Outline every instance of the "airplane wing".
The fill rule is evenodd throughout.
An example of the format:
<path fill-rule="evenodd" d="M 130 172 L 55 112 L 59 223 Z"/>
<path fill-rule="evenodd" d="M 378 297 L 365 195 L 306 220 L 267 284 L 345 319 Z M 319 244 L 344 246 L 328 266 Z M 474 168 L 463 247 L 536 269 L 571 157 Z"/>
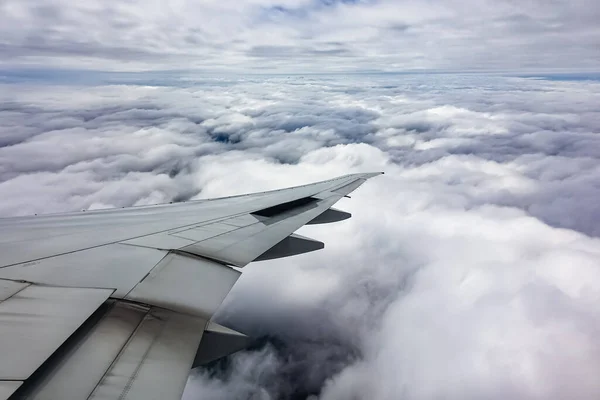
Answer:
<path fill-rule="evenodd" d="M 324 243 L 292 233 L 303 225 L 333 222 L 348 218 L 350 214 L 330 207 L 377 173 L 349 175 L 317 183 L 280 190 L 209 200 L 193 201 L 175 204 L 38 216 L 0 219 L 0 399 L 95 399 L 99 400 L 180 399 L 190 368 L 242 349 L 248 341 L 245 335 L 213 322 L 211 318 L 241 273 L 232 267 L 243 267 L 253 261 L 284 257 L 321 249 Z"/>

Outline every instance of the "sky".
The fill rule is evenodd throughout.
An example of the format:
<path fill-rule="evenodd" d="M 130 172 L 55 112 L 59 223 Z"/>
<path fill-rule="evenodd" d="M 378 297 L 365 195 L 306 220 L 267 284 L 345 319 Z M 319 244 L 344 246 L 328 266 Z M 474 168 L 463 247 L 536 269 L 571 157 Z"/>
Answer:
<path fill-rule="evenodd" d="M 0 8 L 0 69 L 38 68 L 115 71 L 180 70 L 191 69 L 219 73 L 283 73 L 428 70 L 443 71 L 584 71 L 598 71 L 600 32 L 600 4 L 595 0 L 246 0 L 172 0 L 88 0 L 81 2 L 62 0 L 1 0 Z"/>
<path fill-rule="evenodd" d="M 454 1 L 428 0 L 391 1 L 383 0 L 114 1 L 0 0 L 0 217 L 142 205 L 218 197 L 304 184 L 351 173 L 384 171 L 335 206 L 354 215 L 339 223 L 301 228 L 298 233 L 325 242 L 324 250 L 299 256 L 249 264 L 216 315 L 217 322 L 257 339 L 255 346 L 213 365 L 191 371 L 184 400 L 476 400 L 599 399 L 600 391 L 600 175 L 600 4 L 591 0 Z"/>

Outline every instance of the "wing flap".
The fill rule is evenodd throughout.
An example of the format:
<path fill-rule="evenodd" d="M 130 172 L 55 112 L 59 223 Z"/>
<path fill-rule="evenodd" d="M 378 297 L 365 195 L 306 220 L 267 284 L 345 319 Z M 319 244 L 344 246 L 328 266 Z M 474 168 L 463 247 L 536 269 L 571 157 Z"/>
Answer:
<path fill-rule="evenodd" d="M 107 310 L 97 321 L 74 338 L 60 359 L 51 365 L 46 365 L 43 378 L 28 388 L 27 398 L 31 400 L 82 399 L 87 399 L 94 390 L 148 312 L 150 308 L 121 302 L 113 303 L 107 304 Z"/>
<path fill-rule="evenodd" d="M 66 343 L 57 355 L 38 370 L 36 377 L 25 382 L 18 392 L 19 397 L 32 400 L 81 399 L 112 400 L 139 400 L 146 399 L 179 400 L 206 324 L 206 320 L 158 308 L 111 300 L 105 304 L 103 313 L 95 320 L 90 321 Z"/>
<path fill-rule="evenodd" d="M 0 304 L 0 355 L 0 380 L 25 380 L 41 366 L 49 356 L 53 354 L 114 291 L 109 289 L 53 287 L 33 285 L 29 285 Z"/>
<path fill-rule="evenodd" d="M 184 254 L 171 253 L 157 265 L 145 279 L 141 282 L 126 296 L 127 300 L 148 304 L 183 313 L 199 316 L 209 320 L 240 276 L 240 272 L 216 262 Z"/>
<path fill-rule="evenodd" d="M 8 400 L 13 393 L 22 385 L 22 381 L 0 381 L 0 400 Z"/>
<path fill-rule="evenodd" d="M 203 319 L 156 308 L 152 308 L 146 315 L 115 361 L 89 397 L 90 400 L 144 400 L 149 399 L 176 400 L 180 399 L 206 323 Z"/>

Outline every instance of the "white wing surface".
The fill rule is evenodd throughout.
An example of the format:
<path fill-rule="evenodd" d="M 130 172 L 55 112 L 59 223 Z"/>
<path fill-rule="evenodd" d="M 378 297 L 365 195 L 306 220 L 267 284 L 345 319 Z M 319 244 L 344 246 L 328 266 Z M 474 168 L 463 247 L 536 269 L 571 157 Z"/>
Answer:
<path fill-rule="evenodd" d="M 0 219 L 0 399 L 94 399 L 103 400 L 180 399 L 190 369 L 243 348 L 247 342 L 246 336 L 210 321 L 213 315 L 239 277 L 240 272 L 232 267 L 243 267 L 251 262 L 295 255 L 323 248 L 324 243 L 292 233 L 305 224 L 333 222 L 348 218 L 350 214 L 331 208 L 333 204 L 378 173 L 349 175 L 326 181 L 292 188 L 225 198 L 165 205 L 4 219 Z"/>

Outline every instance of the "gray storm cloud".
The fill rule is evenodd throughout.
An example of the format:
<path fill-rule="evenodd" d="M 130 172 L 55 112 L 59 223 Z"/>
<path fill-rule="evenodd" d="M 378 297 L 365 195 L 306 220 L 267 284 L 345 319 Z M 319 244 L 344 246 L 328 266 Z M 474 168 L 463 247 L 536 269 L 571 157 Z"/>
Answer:
<path fill-rule="evenodd" d="M 599 123 L 600 83 L 486 76 L 356 76 L 218 79 L 175 86 L 110 85 L 81 87 L 10 84 L 1 86 L 0 213 L 5 216 L 185 200 L 277 188 L 359 171 L 385 171 L 387 175 L 371 180 L 338 206 L 353 213 L 353 218 L 335 225 L 302 228 L 301 233 L 326 242 L 324 251 L 286 259 L 250 264 L 220 310 L 218 321 L 262 340 L 255 348 L 233 356 L 223 365 L 192 372 L 184 399 L 238 399 L 316 398 L 321 399 L 596 399 L 600 394 L 599 302 L 600 298 L 600 210 Z"/>
<path fill-rule="evenodd" d="M 600 60 L 597 45 L 600 40 L 600 7 L 596 0 L 531 0 L 527 1 L 463 0 L 367 0 L 363 1 L 307 0 L 220 0 L 167 2 L 156 0 L 90 0 L 74 3 L 67 0 L 4 0 L 0 5 L 1 66 L 10 69 L 29 67 L 130 71 L 197 69 L 220 71 L 226 70 L 268 72 L 374 71 L 437 70 L 469 71 L 490 70 L 596 70 Z"/>

